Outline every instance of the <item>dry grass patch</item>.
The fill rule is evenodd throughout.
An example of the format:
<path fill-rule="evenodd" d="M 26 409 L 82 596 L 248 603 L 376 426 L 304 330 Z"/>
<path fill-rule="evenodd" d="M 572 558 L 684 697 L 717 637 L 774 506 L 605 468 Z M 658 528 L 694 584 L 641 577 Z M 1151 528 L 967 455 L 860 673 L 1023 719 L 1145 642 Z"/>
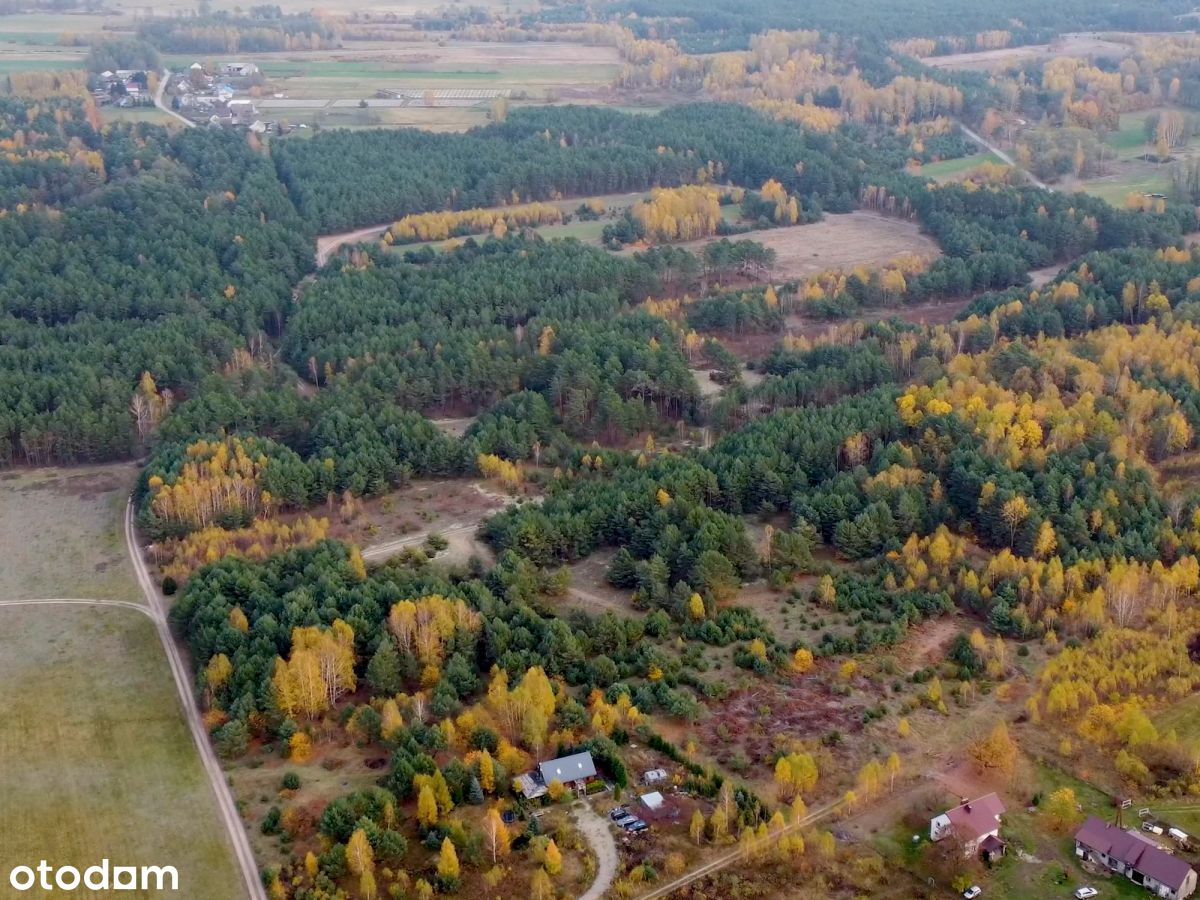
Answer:
<path fill-rule="evenodd" d="M 198 760 L 154 625 L 145 616 L 127 609 L 76 607 L 19 607 L 0 610 L 0 630 L 5 636 L 0 668 L 0 768 L 6 775 L 0 797 L 0 830 L 5 836 L 5 855 L 10 865 L 35 864 L 42 859 L 83 869 L 106 858 L 116 865 L 174 865 L 179 873 L 180 896 L 199 898 L 236 898 L 243 889 L 211 789 Z M 152 894 L 135 892 L 128 896 L 148 899 Z"/>
<path fill-rule="evenodd" d="M 0 599 L 63 598 L 109 599 L 142 602 L 124 544 L 123 519 L 127 499 L 133 487 L 136 469 L 130 464 L 57 469 L 16 470 L 0 474 L 0 546 L 4 551 L 4 563 L 0 567 Z"/>

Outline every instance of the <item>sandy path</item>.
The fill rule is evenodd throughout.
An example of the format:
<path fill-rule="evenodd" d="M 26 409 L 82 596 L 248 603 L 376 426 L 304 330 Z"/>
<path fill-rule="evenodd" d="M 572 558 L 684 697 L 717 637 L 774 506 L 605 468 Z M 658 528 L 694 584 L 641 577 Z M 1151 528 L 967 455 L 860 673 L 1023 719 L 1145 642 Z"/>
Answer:
<path fill-rule="evenodd" d="M 136 541 L 133 525 L 133 506 L 131 498 L 126 507 L 124 534 L 128 550 L 140 585 L 149 605 L 149 614 L 154 622 L 169 662 L 186 719 L 204 769 L 213 789 L 219 812 L 227 830 L 246 888 L 245 895 L 253 900 L 268 900 L 242 818 L 237 808 L 225 775 L 217 759 L 202 721 L 193 688 L 193 680 L 170 630 L 167 619 L 167 603 L 149 573 Z"/>
<path fill-rule="evenodd" d="M 576 803 L 572 811 L 579 829 L 597 856 L 597 874 L 592 884 L 578 900 L 600 900 L 610 888 L 617 874 L 618 862 L 616 843 L 607 821 L 596 813 L 587 802 Z"/>

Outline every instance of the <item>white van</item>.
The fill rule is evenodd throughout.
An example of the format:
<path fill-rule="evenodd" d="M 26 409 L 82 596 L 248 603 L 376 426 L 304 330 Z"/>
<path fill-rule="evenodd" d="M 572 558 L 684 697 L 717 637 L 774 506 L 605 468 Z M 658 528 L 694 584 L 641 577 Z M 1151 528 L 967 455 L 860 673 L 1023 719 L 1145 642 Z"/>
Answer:
<path fill-rule="evenodd" d="M 1189 836 L 1184 832 L 1176 828 L 1169 828 L 1167 832 L 1168 836 L 1170 837 L 1180 844 L 1186 844 L 1189 840 Z"/>

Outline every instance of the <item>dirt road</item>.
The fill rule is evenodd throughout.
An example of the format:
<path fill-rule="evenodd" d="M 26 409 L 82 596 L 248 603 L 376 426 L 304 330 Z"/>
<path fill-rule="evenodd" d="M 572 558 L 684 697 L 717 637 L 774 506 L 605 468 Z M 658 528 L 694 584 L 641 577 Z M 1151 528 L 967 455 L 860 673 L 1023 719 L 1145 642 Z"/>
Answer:
<path fill-rule="evenodd" d="M 164 69 L 161 74 L 159 84 L 154 97 L 155 106 L 187 127 L 194 127 L 195 123 L 165 105 L 163 101 L 164 92 L 171 74 L 170 70 Z"/>
<path fill-rule="evenodd" d="M 1008 165 L 1024 173 L 1031 183 L 1037 187 L 1051 192 L 1055 190 L 1026 170 L 1021 168 L 1009 154 L 994 143 L 986 139 L 960 122 L 959 127 L 966 136 L 980 146 L 990 151 Z"/>
<path fill-rule="evenodd" d="M 608 822 L 597 814 L 587 802 L 577 803 L 572 812 L 581 832 L 597 856 L 597 874 L 592 884 L 578 900 L 600 900 L 610 888 L 617 875 L 618 861 L 616 844 Z"/>
<path fill-rule="evenodd" d="M 254 900 L 268 900 L 242 819 L 237 809 L 224 773 L 213 750 L 203 725 L 193 689 L 193 681 L 170 631 L 167 619 L 167 604 L 150 575 L 137 545 L 133 525 L 132 498 L 126 506 L 124 533 L 129 555 L 148 605 L 145 611 L 154 622 L 169 662 L 186 719 L 203 766 L 213 789 L 219 812 L 224 822 L 245 883 L 246 896 Z"/>
<path fill-rule="evenodd" d="M 318 268 L 323 267 L 337 250 L 344 245 L 354 243 L 360 243 L 380 236 L 389 228 L 392 223 L 385 225 L 374 226 L 353 231 L 317 237 L 316 263 Z"/>

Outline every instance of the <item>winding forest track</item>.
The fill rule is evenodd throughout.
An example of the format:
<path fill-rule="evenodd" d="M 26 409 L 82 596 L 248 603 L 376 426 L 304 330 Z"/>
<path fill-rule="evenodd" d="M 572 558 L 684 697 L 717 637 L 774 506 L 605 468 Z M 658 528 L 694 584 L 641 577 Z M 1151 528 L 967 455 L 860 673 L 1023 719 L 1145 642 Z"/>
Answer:
<path fill-rule="evenodd" d="M 389 223 L 382 225 L 373 226 L 352 231 L 321 236 L 317 237 L 316 264 L 318 268 L 323 267 L 340 247 L 352 243 L 360 243 L 372 238 L 381 236 L 393 223 Z"/>

